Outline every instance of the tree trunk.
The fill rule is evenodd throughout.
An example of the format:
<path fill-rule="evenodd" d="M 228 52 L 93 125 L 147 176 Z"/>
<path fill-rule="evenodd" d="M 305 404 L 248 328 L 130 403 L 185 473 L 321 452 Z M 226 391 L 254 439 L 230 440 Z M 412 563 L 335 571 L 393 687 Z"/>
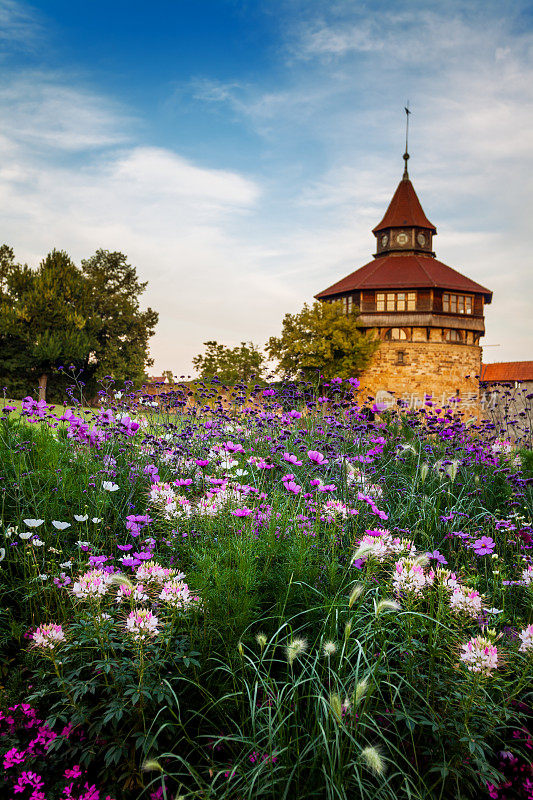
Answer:
<path fill-rule="evenodd" d="M 43 373 L 39 379 L 39 400 L 43 400 L 46 401 L 47 378 L 47 374 Z"/>

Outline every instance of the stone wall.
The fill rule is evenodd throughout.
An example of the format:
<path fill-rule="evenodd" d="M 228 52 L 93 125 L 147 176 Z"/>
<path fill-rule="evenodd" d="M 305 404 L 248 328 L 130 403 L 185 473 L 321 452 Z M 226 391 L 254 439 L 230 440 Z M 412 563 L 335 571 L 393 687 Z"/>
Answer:
<path fill-rule="evenodd" d="M 479 391 L 478 377 L 480 373 L 482 350 L 480 346 L 457 344 L 439 341 L 382 341 L 369 367 L 361 376 L 361 396 L 368 394 L 386 401 L 386 394 L 393 392 L 396 399 L 401 398 L 407 401 L 412 407 L 423 403 L 425 393 L 432 394 L 437 402 L 443 402 L 458 396 L 463 404 L 477 404 Z"/>

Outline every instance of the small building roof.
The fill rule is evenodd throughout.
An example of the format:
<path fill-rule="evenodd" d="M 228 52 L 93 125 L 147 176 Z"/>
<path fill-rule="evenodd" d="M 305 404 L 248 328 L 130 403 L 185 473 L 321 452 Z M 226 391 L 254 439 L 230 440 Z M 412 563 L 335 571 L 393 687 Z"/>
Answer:
<path fill-rule="evenodd" d="M 368 263 L 316 295 L 316 299 L 324 299 L 332 295 L 346 293 L 350 291 L 368 289 L 411 289 L 436 287 L 453 291 L 483 294 L 487 303 L 491 302 L 493 292 L 429 255 L 416 253 L 398 254 L 391 253 Z"/>
<path fill-rule="evenodd" d="M 533 361 L 517 361 L 513 362 L 501 362 L 489 364 L 482 364 L 480 380 L 490 382 L 521 381 L 533 381 Z"/>
<path fill-rule="evenodd" d="M 425 214 L 412 184 L 408 177 L 404 177 L 400 182 L 396 190 L 384 216 L 380 223 L 372 230 L 375 235 L 386 228 L 397 227 L 414 226 L 429 229 L 435 234 L 437 233 L 435 226 L 428 219 Z"/>

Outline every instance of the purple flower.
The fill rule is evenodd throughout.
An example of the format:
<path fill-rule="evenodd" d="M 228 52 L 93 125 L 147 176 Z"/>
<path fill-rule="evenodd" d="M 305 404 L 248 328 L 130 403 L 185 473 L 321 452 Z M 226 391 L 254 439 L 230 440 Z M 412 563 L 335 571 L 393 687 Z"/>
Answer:
<path fill-rule="evenodd" d="M 471 546 L 473 550 L 476 555 L 480 556 L 493 553 L 495 547 L 495 543 L 493 539 L 489 537 L 484 536 L 474 542 Z"/>
<path fill-rule="evenodd" d="M 431 553 L 427 553 L 428 558 L 431 559 L 436 560 L 438 563 L 446 565 L 448 563 L 444 556 L 437 550 L 435 550 Z"/>

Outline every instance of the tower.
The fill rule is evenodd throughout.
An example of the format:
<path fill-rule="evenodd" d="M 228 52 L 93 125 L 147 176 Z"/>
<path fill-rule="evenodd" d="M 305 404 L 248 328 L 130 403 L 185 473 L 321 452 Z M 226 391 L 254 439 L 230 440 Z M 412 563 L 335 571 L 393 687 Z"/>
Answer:
<path fill-rule="evenodd" d="M 454 396 L 472 401 L 477 392 L 477 381 L 481 368 L 480 338 L 485 334 L 484 305 L 492 301 L 492 292 L 454 269 L 437 260 L 433 247 L 433 237 L 437 235 L 436 227 L 427 218 L 409 177 L 407 165 L 409 157 L 406 145 L 404 173 L 382 220 L 372 231 L 377 241 L 376 251 L 371 261 L 316 295 L 316 299 L 326 302 L 342 300 L 348 313 L 353 309 L 359 309 L 361 329 L 380 337 L 380 347 L 362 377 L 362 386 L 378 398 L 394 391 L 396 397 L 423 400 L 425 394 L 431 394 L 439 399 Z"/>

